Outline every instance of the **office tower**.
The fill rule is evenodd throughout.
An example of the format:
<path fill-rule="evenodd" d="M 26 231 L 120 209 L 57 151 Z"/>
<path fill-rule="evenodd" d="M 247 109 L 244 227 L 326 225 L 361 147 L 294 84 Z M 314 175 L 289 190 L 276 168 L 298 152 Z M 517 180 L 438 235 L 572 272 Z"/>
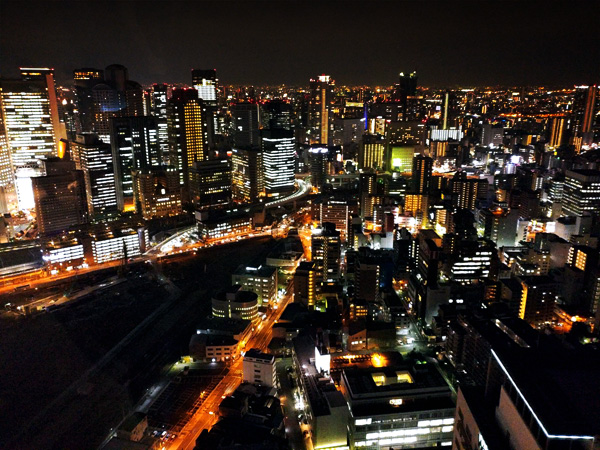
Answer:
<path fill-rule="evenodd" d="M 340 232 L 335 229 L 335 224 L 325 222 L 319 227 L 311 237 L 311 247 L 312 261 L 316 263 L 316 269 L 319 274 L 320 280 L 325 282 L 339 279 L 340 271 L 341 245 Z"/>
<path fill-rule="evenodd" d="M 167 101 L 169 93 L 171 90 L 170 85 L 164 84 L 155 84 L 150 88 L 149 95 L 149 114 L 157 119 L 158 135 L 158 139 L 161 156 L 164 162 L 166 162 L 164 159 L 168 156 L 169 148 L 167 114 Z"/>
<path fill-rule="evenodd" d="M 143 90 L 140 84 L 129 79 L 127 68 L 121 65 L 114 64 L 106 67 L 104 71 L 104 81 L 95 84 L 92 90 L 92 96 L 94 120 L 94 130 L 102 140 L 109 142 L 111 121 L 112 117 L 119 117 L 144 116 L 144 99 Z"/>
<path fill-rule="evenodd" d="M 478 192 L 479 184 L 479 180 L 477 179 L 468 178 L 466 172 L 458 171 L 451 180 L 451 189 L 453 196 L 453 205 L 460 209 L 475 210 L 475 208 Z"/>
<path fill-rule="evenodd" d="M 360 254 L 359 252 L 354 273 L 355 279 L 355 294 L 353 298 L 363 300 L 369 303 L 373 303 L 379 300 L 380 284 L 380 275 L 381 269 L 377 259 L 366 254 Z"/>
<path fill-rule="evenodd" d="M 132 172 L 132 179 L 135 197 L 135 208 L 137 213 L 142 215 L 145 220 L 174 216 L 182 214 L 182 209 L 181 188 L 179 184 L 179 178 L 177 170 L 171 167 L 155 168 L 134 169 Z"/>
<path fill-rule="evenodd" d="M 352 199 L 333 198 L 325 198 L 319 201 L 317 200 L 313 201 L 312 206 L 313 218 L 317 220 L 321 223 L 329 222 L 334 224 L 336 229 L 340 232 L 341 239 L 345 242 L 350 231 L 351 223 L 351 217 L 358 213 L 358 206 L 356 201 Z"/>
<path fill-rule="evenodd" d="M 250 291 L 257 294 L 260 306 L 265 307 L 269 307 L 274 306 L 277 302 L 278 271 L 277 267 L 269 266 L 262 266 L 256 267 L 240 265 L 232 275 L 232 283 L 241 285 L 242 289 Z"/>
<path fill-rule="evenodd" d="M 548 146 L 552 148 L 556 148 L 561 146 L 563 142 L 566 125 L 566 117 L 554 117 L 550 122 L 548 144 Z"/>
<path fill-rule="evenodd" d="M 31 176 L 40 176 L 43 172 L 39 159 L 57 154 L 58 143 L 64 135 L 64 130 L 60 122 L 52 69 L 42 68 L 21 68 L 21 80 L 0 79 L 0 113 L 3 122 L 0 140 L 0 156 L 4 163 L 1 170 L 2 178 L 1 182 L 5 190 L 11 190 L 10 184 L 14 181 L 19 209 L 33 208 L 34 204 L 31 180 Z"/>
<path fill-rule="evenodd" d="M 484 124 L 481 128 L 481 140 L 480 142 L 482 146 L 487 147 L 493 146 L 497 147 L 502 145 L 503 141 L 504 132 L 503 128 L 499 127 L 495 127 L 490 124 Z"/>
<path fill-rule="evenodd" d="M 233 136 L 234 146 L 239 148 L 252 147 L 258 147 L 260 134 L 259 107 L 257 103 L 237 103 L 231 106 L 231 110 L 233 130 Z"/>
<path fill-rule="evenodd" d="M 46 176 L 32 178 L 32 182 L 38 228 L 40 235 L 46 235 L 58 234 L 72 226 L 87 223 L 88 218 L 84 176 L 82 170 L 76 170 L 75 162 L 52 157 L 43 161 Z"/>
<path fill-rule="evenodd" d="M 203 70 L 197 69 L 192 69 L 192 87 L 198 92 L 198 98 L 202 100 L 205 105 L 217 106 L 218 102 L 218 80 L 216 74 L 216 69 Z"/>
<path fill-rule="evenodd" d="M 293 109 L 291 104 L 280 99 L 276 99 L 268 102 L 262 106 L 261 122 L 264 128 L 275 129 L 281 129 L 292 130 L 292 121 Z"/>
<path fill-rule="evenodd" d="M 485 280 L 489 277 L 493 254 L 496 250 L 493 244 L 486 241 L 478 241 L 462 240 L 457 243 L 455 254 L 451 259 L 450 278 L 454 281 L 464 284 L 469 284 Z"/>
<path fill-rule="evenodd" d="M 428 194 L 430 189 L 431 180 L 432 176 L 433 160 L 429 157 L 421 155 L 418 155 L 413 158 L 412 167 L 412 192 L 416 194 Z"/>
<path fill-rule="evenodd" d="M 385 152 L 386 146 L 384 137 L 380 135 L 365 134 L 362 138 L 359 153 L 359 169 L 366 169 L 381 170 L 384 168 L 385 158 Z"/>
<path fill-rule="evenodd" d="M 403 146 L 407 145 L 412 146 L 424 146 L 427 135 L 427 125 L 421 121 L 414 121 L 394 121 L 386 125 L 385 134 L 388 145 L 399 145 Z"/>
<path fill-rule="evenodd" d="M 309 171 L 311 178 L 311 184 L 316 187 L 320 188 L 325 184 L 328 171 L 328 167 L 329 151 L 327 147 L 317 146 L 311 146 L 308 152 L 309 154 Z"/>
<path fill-rule="evenodd" d="M 401 72 L 399 75 L 399 83 L 395 85 L 395 88 L 393 94 L 393 99 L 400 105 L 398 118 L 392 120 L 400 120 L 405 121 L 413 119 L 415 114 L 412 110 L 413 98 L 416 97 L 417 93 L 418 78 L 416 72 L 412 72 L 408 74 Z"/>
<path fill-rule="evenodd" d="M 578 153 L 581 149 L 581 145 L 590 145 L 593 139 L 593 134 L 594 116 L 597 97 L 597 86 L 592 85 L 590 86 L 576 86 L 573 102 L 573 111 L 571 123 L 572 137 L 572 142 L 575 146 Z"/>
<path fill-rule="evenodd" d="M 293 132 L 285 129 L 276 129 L 270 130 L 266 129 L 261 131 L 261 145 L 263 161 L 264 187 L 267 196 L 278 195 L 282 193 L 293 191 L 295 183 L 295 145 Z"/>
<path fill-rule="evenodd" d="M 88 211 L 91 220 L 105 219 L 118 214 L 116 186 L 115 173 L 111 145 L 100 141 L 96 134 L 87 133 L 77 135 L 75 141 L 70 142 L 70 155 L 77 169 L 83 171 Z"/>
<path fill-rule="evenodd" d="M 405 173 L 411 171 L 415 154 L 415 147 L 411 145 L 391 145 L 388 152 L 389 158 L 388 166 L 390 171 L 401 173 Z"/>
<path fill-rule="evenodd" d="M 495 243 L 497 248 L 508 246 L 514 246 L 516 238 L 517 226 L 519 215 L 518 211 L 514 210 L 492 209 L 486 209 L 478 211 L 478 228 L 485 238 L 490 240 Z"/>
<path fill-rule="evenodd" d="M 314 144 L 331 145 L 331 140 L 330 131 L 333 120 L 331 108 L 334 99 L 333 92 L 334 80 L 328 75 L 322 75 L 315 79 L 310 79 L 310 95 L 308 109 L 308 139 L 310 144 Z"/>
<path fill-rule="evenodd" d="M 233 201 L 241 203 L 252 203 L 256 201 L 264 189 L 263 164 L 263 156 L 261 151 L 257 149 L 236 149 L 234 148 L 232 152 L 231 164 L 232 186 L 232 197 Z"/>
<path fill-rule="evenodd" d="M 6 136 L 6 130 L 4 123 L 3 114 L 1 108 L 2 98 L 0 93 L 0 214 L 6 213 L 9 209 L 13 209 L 16 198 L 10 194 L 14 193 L 14 174 L 11 162 L 10 148 Z"/>
<path fill-rule="evenodd" d="M 189 196 L 188 186 L 189 182 L 189 169 L 195 161 L 201 161 L 206 159 L 208 148 L 208 136 L 203 103 L 198 98 L 197 92 L 193 89 L 173 89 L 172 95 L 167 104 L 167 111 L 169 142 L 169 152 L 170 164 L 178 169 L 180 176 L 180 183 L 184 188 L 184 200 Z"/>
<path fill-rule="evenodd" d="M 56 155 L 58 142 L 62 136 L 59 132 L 59 116 L 53 78 L 53 69 L 21 69 L 22 79 L 16 80 L 2 79 L 0 99 L 6 138 L 10 151 L 13 169 L 25 166 L 39 158 Z M 31 75 L 33 70 L 37 70 L 38 76 Z"/>
<path fill-rule="evenodd" d="M 140 117 L 112 117 L 111 122 L 110 141 L 112 145 L 113 158 L 115 174 L 118 207 L 120 211 L 130 211 L 134 209 L 134 202 L 133 183 L 131 174 L 133 170 L 146 169 L 161 165 L 162 161 L 158 140 L 158 128 L 156 118 L 152 117 L 138 116 Z"/>
<path fill-rule="evenodd" d="M 75 103 L 77 112 L 77 117 L 76 130 L 79 132 L 89 132 L 93 130 L 94 122 L 93 95 L 92 90 L 95 85 L 101 83 L 104 79 L 104 74 L 103 70 L 91 68 L 82 68 L 73 71 Z"/>
<path fill-rule="evenodd" d="M 195 161 L 189 169 L 189 185 L 190 199 L 193 205 L 198 208 L 206 208 L 229 203 L 231 199 L 232 182 L 231 175 L 231 168 L 228 159 L 209 159 L 211 160 Z"/>
<path fill-rule="evenodd" d="M 565 178 L 563 190 L 562 209 L 564 215 L 582 216 L 584 212 L 589 212 L 596 215 L 600 209 L 600 171 L 592 170 L 567 170 L 565 174 Z"/>

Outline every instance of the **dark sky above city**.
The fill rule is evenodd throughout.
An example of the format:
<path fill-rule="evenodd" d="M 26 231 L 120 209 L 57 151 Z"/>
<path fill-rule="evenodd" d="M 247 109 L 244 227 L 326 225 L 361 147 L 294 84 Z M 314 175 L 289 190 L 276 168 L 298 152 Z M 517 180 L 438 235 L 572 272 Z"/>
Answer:
<path fill-rule="evenodd" d="M 600 82 L 600 54 L 599 33 L 600 1 L 417 1 L 264 1 L 260 2 L 206 1 L 54 1 L 36 2 L 3 0 L 0 4 L 0 74 L 5 77 L 18 75 L 18 66 L 50 66 L 56 68 L 58 82 L 68 82 L 73 69 L 84 67 L 102 68 L 114 62 L 128 66 L 130 78 L 142 83 L 163 82 L 191 83 L 191 68 L 216 68 L 221 84 L 307 84 L 309 78 L 322 73 L 331 74 L 338 84 L 393 84 L 400 71 L 418 70 L 419 84 L 433 86 L 504 85 L 544 85 L 553 86 L 595 83 Z"/>

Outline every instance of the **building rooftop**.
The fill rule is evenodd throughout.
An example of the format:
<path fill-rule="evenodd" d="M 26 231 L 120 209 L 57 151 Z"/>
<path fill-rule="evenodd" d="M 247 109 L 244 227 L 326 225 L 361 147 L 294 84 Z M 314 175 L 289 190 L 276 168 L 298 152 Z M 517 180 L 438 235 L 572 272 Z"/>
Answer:
<path fill-rule="evenodd" d="M 600 435 L 600 383 L 600 359 L 593 351 L 555 348 L 553 352 L 542 352 L 535 348 L 521 348 L 504 351 L 493 352 L 493 356 L 507 377 L 512 380 L 534 414 L 534 418 L 545 432 L 552 435 L 591 436 Z"/>
<path fill-rule="evenodd" d="M 271 354 L 269 354 L 262 352 L 258 349 L 254 348 L 252 348 L 245 353 L 244 358 L 251 358 L 269 363 L 270 363 L 274 362 L 275 356 Z"/>
<path fill-rule="evenodd" d="M 241 265 L 235 270 L 234 275 L 250 275 L 262 277 L 270 277 L 278 270 L 274 267 L 266 265 L 262 265 L 257 267 L 253 267 Z"/>

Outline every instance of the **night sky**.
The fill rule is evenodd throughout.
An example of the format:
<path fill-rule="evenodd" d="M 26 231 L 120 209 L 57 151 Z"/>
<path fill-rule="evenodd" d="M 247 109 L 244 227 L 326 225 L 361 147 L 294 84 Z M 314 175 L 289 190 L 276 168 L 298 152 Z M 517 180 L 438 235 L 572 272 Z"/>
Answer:
<path fill-rule="evenodd" d="M 222 84 L 285 84 L 306 85 L 309 78 L 322 73 L 331 74 L 338 84 L 392 84 L 400 71 L 418 70 L 419 84 L 432 86 L 507 85 L 528 85 L 567 86 L 600 82 L 600 2 L 508 1 L 433 2 L 429 1 L 333 1 L 311 2 L 292 1 L 234 2 L 125 1 L 37 2 L 1 0 L 0 5 L 0 74 L 5 77 L 18 75 L 18 66 L 50 66 L 55 68 L 58 82 L 69 82 L 73 69 L 84 67 L 102 68 L 114 62 L 128 66 L 130 78 L 143 84 L 155 82 L 191 82 L 191 68 L 216 68 Z"/>

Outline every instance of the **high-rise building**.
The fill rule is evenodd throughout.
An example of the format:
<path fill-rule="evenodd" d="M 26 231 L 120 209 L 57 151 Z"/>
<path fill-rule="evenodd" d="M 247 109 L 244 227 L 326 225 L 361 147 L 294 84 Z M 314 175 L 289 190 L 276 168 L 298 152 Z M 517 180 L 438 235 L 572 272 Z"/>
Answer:
<path fill-rule="evenodd" d="M 181 189 L 179 182 L 178 172 L 173 167 L 167 167 L 163 168 L 147 168 L 132 171 L 132 178 L 134 189 L 136 210 L 145 220 L 180 215 L 182 211 Z"/>
<path fill-rule="evenodd" d="M 198 98 L 202 100 L 205 105 L 216 106 L 218 101 L 218 80 L 216 74 L 216 69 L 203 70 L 199 69 L 192 69 L 192 85 L 198 94 Z"/>
<path fill-rule="evenodd" d="M 325 282 L 338 279 L 340 274 L 341 243 L 340 232 L 335 229 L 335 224 L 325 222 L 320 226 L 312 236 L 311 241 L 311 251 L 312 259 L 316 264 L 316 269 L 319 274 L 321 280 Z"/>
<path fill-rule="evenodd" d="M 95 85 L 101 83 L 104 79 L 104 74 L 103 70 L 91 68 L 82 68 L 73 71 L 75 102 L 77 113 L 77 121 L 76 128 L 78 132 L 89 132 L 93 130 L 94 122 L 93 95 L 92 90 Z"/>
<path fill-rule="evenodd" d="M 237 149 L 233 148 L 231 161 L 232 191 L 232 197 L 233 201 L 241 203 L 251 203 L 257 201 L 258 197 L 264 190 L 263 163 L 263 155 L 261 151 L 257 149 Z"/>
<path fill-rule="evenodd" d="M 330 131 L 333 120 L 331 109 L 333 100 L 333 92 L 334 80 L 328 75 L 322 75 L 315 79 L 310 79 L 310 98 L 308 108 L 308 129 L 309 134 L 308 139 L 310 144 L 317 144 L 330 145 L 331 141 Z"/>
<path fill-rule="evenodd" d="M 184 198 L 189 197 L 189 169 L 195 161 L 201 161 L 206 159 L 208 150 L 208 134 L 205 119 L 205 108 L 194 89 L 174 89 L 171 97 L 168 101 L 167 112 L 169 140 L 169 152 L 170 164 L 178 169 L 180 176 L 180 183 L 184 188 Z"/>
<path fill-rule="evenodd" d="M 563 191 L 562 207 L 563 214 L 568 215 L 581 216 L 584 212 L 597 213 L 600 211 L 600 171 L 592 170 L 566 170 Z"/>
<path fill-rule="evenodd" d="M 551 277 L 545 276 L 524 276 L 519 278 L 522 286 L 520 307 L 519 308 L 519 317 L 534 326 L 540 326 L 552 320 L 554 313 L 554 307 L 556 296 L 556 283 Z"/>
<path fill-rule="evenodd" d="M 94 130 L 100 137 L 104 141 L 109 142 L 110 136 L 111 119 L 115 117 L 121 117 L 144 116 L 144 99 L 143 90 L 140 84 L 129 79 L 128 71 L 126 67 L 117 64 L 113 64 L 106 67 L 104 71 L 104 81 L 96 84 L 92 89 L 92 96 L 94 119 Z"/>
<path fill-rule="evenodd" d="M 325 184 L 328 171 L 329 149 L 326 147 L 317 145 L 313 145 L 308 151 L 309 155 L 309 169 L 312 185 L 319 188 Z"/>
<path fill-rule="evenodd" d="M 38 69 L 44 76 L 36 77 L 27 76 L 22 72 L 23 80 L 14 80 L 2 79 L 1 84 L 1 94 L 0 98 L 6 137 L 10 151 L 13 168 L 24 166 L 36 159 L 56 155 L 58 142 L 61 138 L 56 127 L 59 121 L 57 104 L 53 78 L 53 69 Z"/>
<path fill-rule="evenodd" d="M 390 171 L 401 173 L 411 172 L 413 161 L 415 155 L 415 147 L 411 145 L 390 145 L 388 154 L 389 156 L 388 166 Z"/>
<path fill-rule="evenodd" d="M 134 210 L 134 199 L 132 171 L 141 169 L 145 170 L 161 165 L 162 161 L 158 139 L 158 128 L 156 118 L 149 116 L 141 116 L 137 117 L 115 117 L 111 119 L 111 138 L 116 185 L 118 207 L 120 211 Z"/>
<path fill-rule="evenodd" d="M 380 135 L 374 135 L 367 134 L 363 135 L 361 145 L 359 151 L 359 169 L 367 169 L 380 170 L 384 168 L 385 160 L 385 153 L 386 145 L 384 137 Z"/>
<path fill-rule="evenodd" d="M 299 264 L 294 274 L 294 301 L 303 304 L 308 307 L 313 308 L 315 304 L 318 286 L 317 285 L 320 278 L 315 261 L 312 262 L 304 261 Z"/>
<path fill-rule="evenodd" d="M 556 148 L 561 146 L 564 141 L 564 137 L 566 126 L 566 117 L 554 117 L 550 122 L 549 133 L 548 146 L 552 148 Z"/>
<path fill-rule="evenodd" d="M 231 177 L 231 167 L 228 159 L 209 159 L 211 160 L 195 161 L 189 169 L 190 179 L 189 183 L 190 199 L 193 205 L 198 208 L 206 208 L 229 203 L 231 199 L 232 182 Z"/>
<path fill-rule="evenodd" d="M 111 146 L 107 143 L 100 141 L 97 135 L 89 133 L 77 135 L 75 141 L 70 142 L 70 155 L 75 164 L 77 169 L 83 171 L 88 210 L 90 219 L 95 220 L 104 219 L 118 214 L 115 174 Z"/>
<path fill-rule="evenodd" d="M 451 186 L 453 197 L 453 204 L 460 209 L 474 210 L 478 194 L 479 180 L 472 178 L 468 178 L 465 172 L 459 170 L 452 179 Z"/>
<path fill-rule="evenodd" d="M 167 101 L 169 93 L 171 90 L 170 85 L 164 84 L 155 84 L 150 88 L 149 95 L 149 114 L 155 117 L 157 121 L 158 133 L 158 138 L 160 153 L 163 159 L 163 162 L 167 162 L 164 160 L 168 155 L 169 149 L 167 115 Z"/>
<path fill-rule="evenodd" d="M 412 101 L 417 95 L 418 78 L 416 72 L 413 72 L 406 74 L 402 71 L 399 75 L 399 83 L 395 85 L 395 88 L 393 94 L 393 99 L 400 105 L 400 113 L 398 118 L 404 121 L 413 120 L 415 115 L 411 107 L 414 102 Z"/>
<path fill-rule="evenodd" d="M 231 109 L 233 130 L 233 137 L 234 145 L 239 148 L 252 147 L 258 147 L 260 134 L 259 107 L 257 103 L 240 102 L 232 105 Z"/>
<path fill-rule="evenodd" d="M 416 194 L 427 194 L 429 193 L 432 175 L 433 161 L 429 156 L 418 155 L 413 158 L 412 171 L 412 192 Z"/>
<path fill-rule="evenodd" d="M 65 135 L 63 126 L 60 122 L 52 68 L 21 68 L 21 80 L 0 79 L 0 110 L 2 130 L 0 132 L 0 157 L 2 164 L 0 171 L 0 182 L 4 191 L 10 191 L 14 179 L 19 208 L 24 209 L 33 208 L 34 203 L 30 177 L 42 175 L 43 171 L 39 159 L 57 155 L 59 141 Z"/>
<path fill-rule="evenodd" d="M 39 233 L 43 235 L 57 234 L 73 226 L 87 223 L 88 218 L 83 170 L 76 170 L 75 162 L 52 157 L 43 161 L 45 176 L 36 177 L 32 179 L 33 191 L 35 201 L 36 215 Z"/>
<path fill-rule="evenodd" d="M 588 145 L 592 142 L 593 136 L 594 115 L 597 97 L 597 91 L 598 89 L 596 85 L 588 86 L 576 86 L 573 103 L 573 113 L 571 122 L 572 138 L 572 143 L 576 146 L 576 151 L 580 151 L 582 145 Z"/>
<path fill-rule="evenodd" d="M 294 190 L 295 180 L 295 145 L 293 132 L 285 129 L 278 129 L 268 130 L 266 129 L 261 131 L 261 145 L 263 160 L 263 168 L 265 193 L 269 196 L 276 195 Z"/>

